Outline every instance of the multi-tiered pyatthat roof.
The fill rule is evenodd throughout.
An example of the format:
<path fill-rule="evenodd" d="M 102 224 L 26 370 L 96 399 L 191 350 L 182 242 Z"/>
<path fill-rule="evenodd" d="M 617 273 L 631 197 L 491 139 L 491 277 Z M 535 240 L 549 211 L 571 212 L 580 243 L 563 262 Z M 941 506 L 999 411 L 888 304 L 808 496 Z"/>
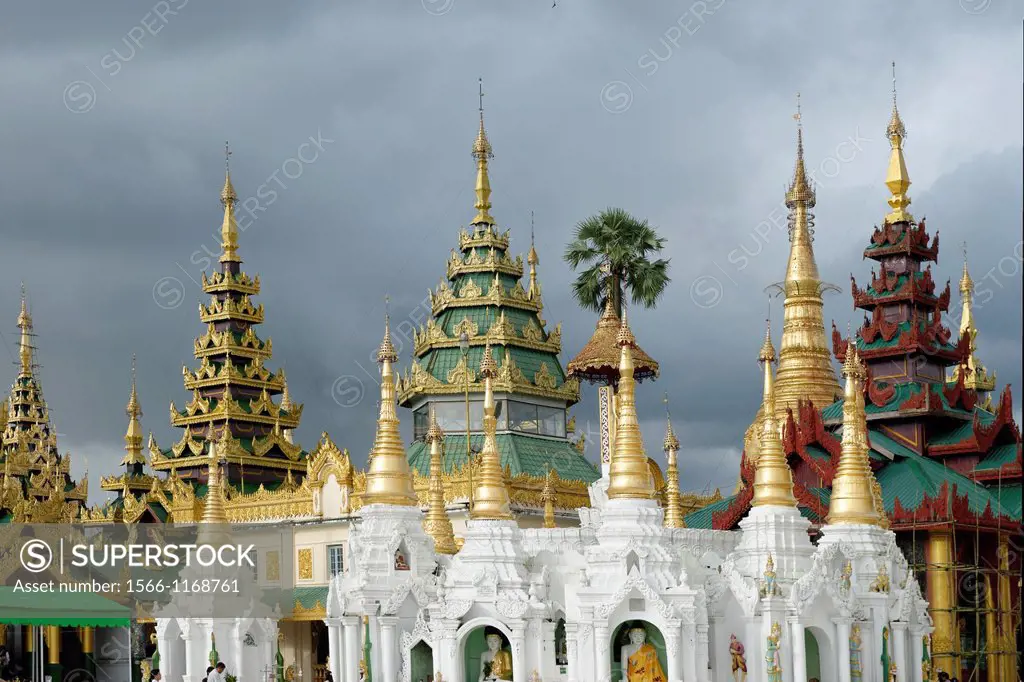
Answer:
<path fill-rule="evenodd" d="M 171 425 L 183 429 L 182 439 L 165 451 L 151 444 L 152 467 L 158 471 L 172 471 L 203 496 L 208 469 L 208 442 L 221 441 L 223 450 L 217 454 L 225 460 L 222 481 L 225 489 L 248 493 L 262 486 L 273 490 L 294 473 L 305 472 L 305 453 L 300 445 L 292 443 L 287 433 L 299 425 L 303 406 L 288 399 L 276 404 L 273 398 L 285 392 L 284 371 L 273 372 L 265 366 L 272 354 L 272 341 L 259 339 L 254 328 L 264 320 L 264 309 L 250 300 L 260 291 L 259 277 L 252 278 L 241 270 L 241 259 L 238 254 L 238 227 L 235 216 L 236 195 L 228 170 L 221 195 L 222 211 L 220 270 L 202 277 L 202 287 L 211 299 L 199 307 L 200 320 L 207 325 L 205 333 L 194 341 L 194 354 L 200 365 L 193 370 L 184 368 L 184 386 L 193 396 L 182 410 L 171 404 Z"/>
<path fill-rule="evenodd" d="M 481 110 L 479 130 L 471 151 L 476 163 L 475 216 L 467 229 L 460 231 L 458 251 L 452 250 L 445 279 L 430 295 L 432 317 L 414 336 L 414 362 L 399 384 L 399 404 L 414 410 L 414 441 L 407 454 L 417 477 L 417 487 L 425 488 L 430 469 L 430 449 L 426 441 L 432 409 L 443 434 L 445 499 L 468 502 L 470 475 L 465 463 L 483 450 L 485 443 L 484 378 L 479 368 L 489 346 L 494 366 L 491 382 L 495 403 L 495 443 L 503 470 L 508 469 L 512 506 L 543 509 L 541 495 L 548 468 L 555 470 L 557 506 L 568 510 L 587 503 L 586 485 L 598 477 L 598 473 L 568 436 L 567 409 L 579 399 L 579 382 L 566 377 L 558 358 L 561 348 L 561 328 L 547 329 L 536 269 L 540 259 L 532 244 L 527 261 L 529 268 L 528 289 L 523 285 L 524 260 L 509 255 L 509 231 L 500 231 L 491 212 L 490 160 L 494 156 L 485 129 Z M 469 437 L 467 441 L 467 412 L 469 419 Z"/>
<path fill-rule="evenodd" d="M 58 453 L 56 436 L 37 374 L 32 317 L 29 313 L 27 299 L 23 287 L 20 313 L 17 320 L 20 336 L 18 354 L 18 372 L 7 400 L 0 403 L 0 409 L 6 421 L 0 441 L 0 524 L 5 520 L 20 522 L 68 522 L 76 516 L 88 497 L 88 482 L 85 478 L 78 484 L 70 477 L 71 457 Z"/>

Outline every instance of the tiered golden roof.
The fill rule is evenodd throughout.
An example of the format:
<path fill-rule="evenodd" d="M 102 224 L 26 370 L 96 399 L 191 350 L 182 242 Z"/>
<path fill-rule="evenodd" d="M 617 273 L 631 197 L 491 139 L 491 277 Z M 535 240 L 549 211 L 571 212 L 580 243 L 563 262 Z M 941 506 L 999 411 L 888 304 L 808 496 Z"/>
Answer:
<path fill-rule="evenodd" d="M 377 358 L 381 366 L 381 390 L 380 408 L 374 445 L 371 451 L 366 480 L 366 491 L 363 497 L 363 505 L 382 504 L 402 506 L 414 506 L 418 504 L 400 433 L 396 405 L 393 364 L 398 358 L 391 339 L 389 321 L 386 317 L 384 337 L 378 351 Z"/>
<path fill-rule="evenodd" d="M 976 356 L 978 331 L 974 320 L 973 305 L 974 283 L 969 273 L 965 247 L 962 277 L 959 284 L 962 303 L 962 311 L 960 325 L 960 336 L 970 334 L 970 353 L 965 363 L 954 367 L 949 382 L 957 383 L 961 373 L 965 371 L 964 386 L 983 394 L 993 391 L 996 384 L 996 373 L 989 374 L 987 370 Z M 986 396 L 985 404 L 986 408 L 991 407 L 991 396 Z"/>
<path fill-rule="evenodd" d="M 664 441 L 664 447 L 667 461 L 664 526 L 670 528 L 680 528 L 685 527 L 680 493 L 677 454 L 680 446 L 679 441 L 672 428 L 670 418 L 666 416 L 666 435 Z"/>
<path fill-rule="evenodd" d="M 780 436 L 779 422 L 775 418 L 775 395 L 772 363 L 775 359 L 775 353 L 768 330 L 758 358 L 764 369 L 764 386 L 759 451 L 759 455 L 756 462 L 752 506 L 774 506 L 797 507 L 793 491 L 792 473 L 786 460 Z"/>
<path fill-rule="evenodd" d="M 829 511 L 826 520 L 828 524 L 863 524 L 878 525 L 885 511 L 876 508 L 873 488 L 874 478 L 869 461 L 869 448 L 864 397 L 864 383 L 868 373 L 860 358 L 855 341 L 851 339 L 843 367 L 843 374 L 846 380 L 844 396 L 842 443 L 840 459 L 832 483 Z"/>
<path fill-rule="evenodd" d="M 621 356 L 621 351 L 617 338 L 622 323 L 609 296 L 602 314 L 598 321 L 594 334 L 584 347 L 566 366 L 567 374 L 577 379 L 609 385 L 616 385 L 619 381 L 619 367 Z M 634 342 L 631 348 L 633 370 L 633 379 L 637 381 L 657 377 L 659 372 L 659 364 Z"/>
<path fill-rule="evenodd" d="M 436 552 L 446 554 L 454 554 L 459 550 L 455 539 L 453 527 L 445 506 L 443 482 L 442 483 L 443 434 L 437 423 L 433 412 L 431 412 L 431 421 L 426 438 L 430 446 L 431 461 L 430 465 L 429 496 L 428 508 L 423 523 L 425 532 L 433 538 Z"/>
<path fill-rule="evenodd" d="M 470 515 L 472 519 L 511 519 L 510 499 L 504 471 L 501 466 L 496 437 L 496 426 L 497 422 L 492 380 L 496 373 L 496 366 L 489 344 L 480 365 L 480 373 L 484 380 L 484 414 L 483 418 L 484 444 L 479 458 L 480 462 L 473 491 Z"/>
<path fill-rule="evenodd" d="M 891 143 L 891 154 L 885 183 L 891 193 L 888 203 L 893 210 L 885 217 L 885 223 L 913 222 L 913 216 L 905 209 L 912 203 L 907 193 L 911 184 L 903 153 L 903 144 L 906 137 L 906 129 L 897 108 L 896 91 L 895 64 L 893 61 L 892 115 L 886 130 L 886 135 Z"/>
<path fill-rule="evenodd" d="M 609 470 L 609 484 L 607 493 L 610 500 L 621 499 L 651 499 L 656 491 L 644 448 L 636 411 L 633 351 L 637 343 L 624 314 L 617 335 L 617 341 L 620 348 L 618 393 L 616 397 L 617 419 L 614 444 Z"/>

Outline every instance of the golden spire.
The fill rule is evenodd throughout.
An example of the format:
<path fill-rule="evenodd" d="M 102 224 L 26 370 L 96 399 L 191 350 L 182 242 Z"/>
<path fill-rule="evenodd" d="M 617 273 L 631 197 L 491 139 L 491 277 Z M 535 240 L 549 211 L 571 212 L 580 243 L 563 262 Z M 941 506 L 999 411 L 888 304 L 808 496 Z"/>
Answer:
<path fill-rule="evenodd" d="M 288 387 L 287 380 L 282 369 L 283 391 L 279 407 L 280 411 L 290 414 L 293 408 L 293 404 L 290 397 L 290 393 Z M 291 444 L 293 441 L 292 429 L 287 429 L 287 428 L 283 430 L 285 440 Z"/>
<path fill-rule="evenodd" d="M 126 413 L 129 417 L 129 424 L 124 438 L 126 455 L 121 462 L 121 466 L 145 464 L 145 459 L 142 453 L 143 432 L 139 419 L 142 413 L 137 394 L 136 381 L 136 359 L 133 354 L 132 363 L 132 376 L 130 398 L 126 408 Z"/>
<path fill-rule="evenodd" d="M 891 155 L 885 183 L 891 193 L 888 203 L 893 210 L 885 218 L 886 223 L 908 222 L 913 221 L 913 217 L 905 210 L 912 202 L 906 193 L 911 184 L 903 153 L 903 143 L 906 137 L 906 130 L 897 108 L 896 87 L 895 62 L 893 62 L 892 114 L 886 132 L 891 144 Z"/>
<path fill-rule="evenodd" d="M 843 368 L 843 374 L 846 380 L 844 396 L 843 413 L 842 447 L 839 461 L 833 481 L 828 515 L 825 521 L 829 524 L 867 524 L 876 525 L 880 523 L 881 510 L 876 509 L 872 486 L 874 478 L 869 463 L 869 450 L 863 386 L 867 376 L 866 370 L 860 359 L 855 340 L 851 339 Z"/>
<path fill-rule="evenodd" d="M 222 467 L 226 462 L 226 454 L 228 445 L 230 441 L 229 428 L 226 424 L 222 431 L 222 436 L 219 442 L 209 444 L 208 479 L 202 523 L 215 524 L 227 523 L 222 473 Z"/>
<path fill-rule="evenodd" d="M 480 366 L 480 374 L 484 381 L 484 415 L 483 420 L 484 442 L 480 458 L 479 470 L 471 493 L 473 498 L 470 514 L 471 519 L 511 519 L 510 500 L 497 446 L 496 435 L 496 411 L 492 383 L 497 371 L 490 345 L 487 344 Z"/>
<path fill-rule="evenodd" d="M 529 293 L 534 296 L 539 295 L 539 287 L 537 283 L 536 270 L 536 266 L 539 262 L 539 258 L 535 248 L 534 231 L 534 213 L 531 209 L 531 236 L 530 249 L 528 253 L 527 260 L 530 267 L 529 282 Z"/>
<path fill-rule="evenodd" d="M 484 125 L 482 77 L 479 81 L 479 116 L 480 120 L 478 134 L 472 148 L 472 154 L 477 162 L 477 174 L 475 190 L 476 198 L 474 206 L 478 212 L 470 224 L 484 224 L 493 226 L 496 222 L 489 212 L 491 205 L 490 201 L 491 189 L 488 172 L 488 160 L 493 158 L 492 148 L 487 138 Z"/>
<path fill-rule="evenodd" d="M 617 339 L 620 351 L 618 391 L 616 397 L 617 419 L 614 444 L 609 470 L 610 481 L 607 492 L 609 499 L 651 499 L 656 492 L 644 448 L 636 411 L 633 349 L 636 343 L 635 338 L 628 324 L 626 312 L 624 308 Z"/>
<path fill-rule="evenodd" d="M 832 403 L 842 393 L 831 362 L 832 358 L 825 331 L 822 292 L 831 286 L 822 283 L 813 250 L 814 216 L 811 210 L 816 205 L 816 196 L 805 168 L 800 101 L 798 93 L 797 111 L 794 115 L 797 125 L 797 147 L 793 178 L 784 198 L 789 211 L 788 217 L 790 248 L 785 278 L 778 288 L 784 295 L 783 322 L 775 400 L 775 419 L 784 421 L 787 409 L 795 408 L 799 399 L 810 400 L 820 409 Z M 759 430 L 756 426 L 750 432 L 752 436 Z"/>
<path fill-rule="evenodd" d="M 381 389 L 380 407 L 374 444 L 371 451 L 363 501 L 363 505 L 382 504 L 404 506 L 418 506 L 418 500 L 414 491 L 412 478 L 401 437 L 396 409 L 396 399 L 394 377 L 392 364 L 397 361 L 397 354 L 390 338 L 389 315 L 385 315 L 385 333 L 376 358 L 381 365 Z"/>
<path fill-rule="evenodd" d="M 962 311 L 960 325 L 960 334 L 962 338 L 966 334 L 970 334 L 970 353 L 965 363 L 967 371 L 964 381 L 965 387 L 983 393 L 994 390 L 996 383 L 996 377 L 995 373 L 990 374 L 976 357 L 978 330 L 975 324 L 973 313 L 973 305 L 974 283 L 968 270 L 966 242 L 963 247 L 964 255 L 964 262 L 962 276 L 959 285 L 962 303 Z M 960 373 L 964 371 L 963 365 L 957 365 L 953 369 L 949 382 L 954 383 L 958 381 Z M 986 407 L 992 404 L 989 396 Z"/>
<path fill-rule="evenodd" d="M 759 360 L 764 368 L 764 384 L 759 455 L 755 465 L 754 488 L 752 506 L 772 505 L 777 506 L 796 507 L 796 502 L 793 492 L 793 484 L 792 473 L 786 460 L 780 436 L 778 423 L 775 417 L 775 392 L 772 366 L 775 359 L 775 352 L 771 341 L 769 329 L 759 354 Z"/>
<path fill-rule="evenodd" d="M 237 196 L 233 187 L 230 174 L 229 159 L 232 152 L 226 141 L 225 146 L 225 182 L 221 194 L 221 202 L 224 208 L 224 216 L 221 230 L 222 248 L 222 254 L 219 259 L 220 263 L 231 262 L 242 262 L 237 253 L 238 245 L 238 227 L 234 212 Z"/>
<path fill-rule="evenodd" d="M 667 408 L 668 398 L 666 393 L 664 400 L 666 404 L 666 433 L 664 441 L 664 449 L 667 461 L 664 526 L 670 528 L 685 528 L 681 502 L 677 458 L 677 454 L 680 446 L 679 441 L 673 430 Z"/>
<path fill-rule="evenodd" d="M 20 330 L 19 359 L 20 359 L 20 376 L 32 376 L 33 372 L 33 348 L 31 338 L 33 335 L 33 326 L 32 319 L 28 311 L 26 289 L 24 283 L 21 284 L 21 307 L 17 321 L 17 325 Z"/>
<path fill-rule="evenodd" d="M 430 458 L 428 508 L 423 524 L 425 532 L 433 538 L 436 552 L 444 554 L 455 554 L 458 550 L 454 535 L 452 524 L 445 507 L 442 479 L 442 453 L 444 437 L 431 410 L 429 428 L 425 439 L 430 445 Z"/>
<path fill-rule="evenodd" d="M 554 487 L 554 470 L 549 466 L 542 491 L 542 499 L 544 506 L 543 528 L 556 528 L 554 512 L 554 504 L 556 497 Z"/>

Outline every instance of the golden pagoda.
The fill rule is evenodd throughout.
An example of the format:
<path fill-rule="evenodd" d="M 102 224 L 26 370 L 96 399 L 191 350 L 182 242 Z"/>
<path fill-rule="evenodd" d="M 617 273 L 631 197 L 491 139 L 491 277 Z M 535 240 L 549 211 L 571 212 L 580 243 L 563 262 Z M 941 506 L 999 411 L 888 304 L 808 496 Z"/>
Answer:
<path fill-rule="evenodd" d="M 428 431 L 427 437 L 431 450 L 431 465 L 429 486 L 429 500 L 428 507 L 423 523 L 425 532 L 433 538 L 436 551 L 443 554 L 455 554 L 458 550 L 451 521 L 445 508 L 444 493 L 442 481 L 443 435 L 433 415 L 431 415 L 431 425 Z"/>
<path fill-rule="evenodd" d="M 473 519 L 488 519 L 492 520 L 511 519 L 510 500 L 504 471 L 501 466 L 495 434 L 497 423 L 492 381 L 496 373 L 496 366 L 489 344 L 485 349 L 479 372 L 484 380 L 485 392 L 483 410 L 484 442 L 472 492 L 472 503 L 469 516 Z"/>
<path fill-rule="evenodd" d="M 766 332 L 765 339 L 759 354 L 759 362 L 763 365 L 764 375 L 763 397 L 759 449 L 760 453 L 755 463 L 752 506 L 778 506 L 795 507 L 797 503 L 793 491 L 793 482 L 792 473 L 786 460 L 781 440 L 779 423 L 775 417 L 776 410 L 773 365 L 775 358 L 775 350 L 771 340 L 769 328 Z"/>
<path fill-rule="evenodd" d="M 991 412 L 992 402 L 990 392 L 994 390 L 996 385 L 996 373 L 989 374 L 976 355 L 978 332 L 974 319 L 973 308 L 974 283 L 969 273 L 965 246 L 962 276 L 959 285 L 961 295 L 962 309 L 959 329 L 961 337 L 970 336 L 970 352 L 965 363 L 955 365 L 949 378 L 949 384 L 957 384 L 962 373 L 965 388 L 977 391 L 983 400 L 982 407 Z"/>
<path fill-rule="evenodd" d="M 619 380 L 616 404 L 617 410 L 617 420 L 614 443 L 609 470 L 610 481 L 607 492 L 609 500 L 624 499 L 649 499 L 654 497 L 656 490 L 643 444 L 636 411 L 633 354 L 635 339 L 624 313 L 617 339 L 620 348 Z"/>
<path fill-rule="evenodd" d="M 670 417 L 666 416 L 666 433 L 664 441 L 664 450 L 666 454 L 667 466 L 666 474 L 665 505 L 664 526 L 670 528 L 681 528 L 685 526 L 680 494 L 677 454 L 681 445 L 672 428 Z"/>

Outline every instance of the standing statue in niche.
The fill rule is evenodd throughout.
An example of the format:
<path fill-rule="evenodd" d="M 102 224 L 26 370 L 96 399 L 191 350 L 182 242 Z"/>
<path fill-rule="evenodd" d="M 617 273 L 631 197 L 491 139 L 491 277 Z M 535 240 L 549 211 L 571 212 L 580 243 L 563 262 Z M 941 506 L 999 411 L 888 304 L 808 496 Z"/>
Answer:
<path fill-rule="evenodd" d="M 862 662 L 862 643 L 859 625 L 855 624 L 852 628 L 849 638 L 850 674 L 851 682 L 861 682 L 863 673 Z"/>
<path fill-rule="evenodd" d="M 629 643 L 622 647 L 620 653 L 623 669 L 623 674 L 622 678 L 624 682 L 666 682 L 666 678 L 657 655 L 656 649 L 646 641 L 647 636 L 645 628 L 635 627 L 628 632 Z"/>
<path fill-rule="evenodd" d="M 487 649 L 481 655 L 481 666 L 479 682 L 496 682 L 500 680 L 512 680 L 512 657 L 511 652 L 503 647 L 503 637 L 495 631 L 487 631 L 486 637 Z"/>
<path fill-rule="evenodd" d="M 734 682 L 745 682 L 747 675 L 747 664 L 745 656 L 745 649 L 743 645 L 737 638 L 735 634 L 730 634 L 730 640 L 729 651 L 731 658 L 731 669 Z"/>
<path fill-rule="evenodd" d="M 767 645 L 765 657 L 767 677 L 768 682 L 782 682 L 782 674 L 781 657 L 779 649 L 781 634 L 781 627 L 778 622 L 773 622 L 771 628 L 770 633 L 767 639 Z"/>
<path fill-rule="evenodd" d="M 847 598 L 851 590 L 852 564 L 848 559 L 843 566 L 840 578 L 840 593 L 842 597 Z"/>

